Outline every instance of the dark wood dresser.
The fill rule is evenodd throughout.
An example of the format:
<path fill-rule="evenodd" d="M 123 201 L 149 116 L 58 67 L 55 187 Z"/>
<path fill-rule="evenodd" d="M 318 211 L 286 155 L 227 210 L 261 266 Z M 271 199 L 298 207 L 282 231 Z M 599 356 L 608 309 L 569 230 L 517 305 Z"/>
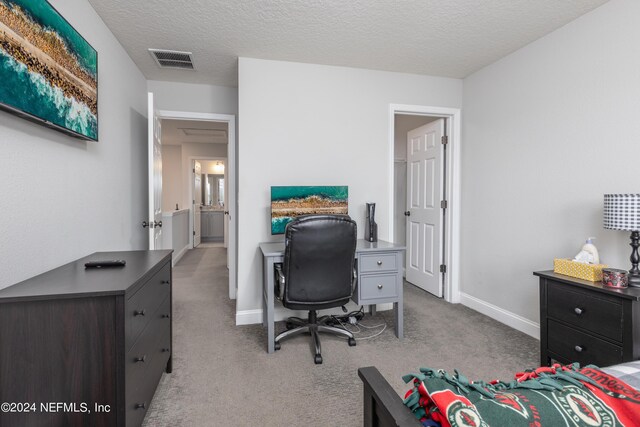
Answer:
<path fill-rule="evenodd" d="M 548 271 L 534 273 L 540 280 L 540 329 L 541 365 L 548 365 L 553 360 L 563 363 L 578 362 L 582 365 L 587 364 L 594 364 L 602 367 L 629 361 L 640 359 L 640 288 L 617 289 L 605 287 L 601 284 L 574 278 Z"/>
<path fill-rule="evenodd" d="M 0 290 L 0 404 L 5 403 L 0 413 L 0 426 L 139 426 L 144 418 L 163 371 L 171 373 L 172 337 L 172 283 L 171 250 L 96 253 L 7 288 Z M 126 261 L 126 266 L 85 270 L 85 261 L 121 259 Z"/>

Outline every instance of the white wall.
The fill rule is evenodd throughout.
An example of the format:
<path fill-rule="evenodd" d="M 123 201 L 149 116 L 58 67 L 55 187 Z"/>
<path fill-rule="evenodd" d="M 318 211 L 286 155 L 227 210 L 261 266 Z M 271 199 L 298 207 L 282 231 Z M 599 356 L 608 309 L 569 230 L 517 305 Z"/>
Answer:
<path fill-rule="evenodd" d="M 239 242 L 237 311 L 261 310 L 262 262 L 258 246 L 259 242 L 283 238 L 270 236 L 270 185 L 349 185 L 349 213 L 358 222 L 359 238 L 363 236 L 365 202 L 376 202 L 380 239 L 389 240 L 391 198 L 393 193 L 392 176 L 392 163 L 394 152 L 389 140 L 389 111 L 391 103 L 451 107 L 460 107 L 462 100 L 462 80 L 339 67 L 239 58 L 239 113 L 240 117 L 239 150 Z"/>
<path fill-rule="evenodd" d="M 230 87 L 171 82 L 149 80 L 147 86 L 149 91 L 154 93 L 154 98 L 157 108 L 161 110 L 180 111 L 225 114 L 232 114 L 236 115 L 238 110 L 238 89 Z"/>
<path fill-rule="evenodd" d="M 179 261 L 189 248 L 190 222 L 190 209 L 181 209 L 162 213 L 162 219 L 163 223 L 162 244 L 162 249 L 172 249 L 174 252 L 172 258 L 172 265 L 174 265 Z"/>
<path fill-rule="evenodd" d="M 182 150 L 180 145 L 162 145 L 162 179 L 163 183 L 162 190 L 162 208 L 163 212 L 169 212 L 175 210 L 177 204 L 179 209 L 188 208 L 188 205 L 183 205 L 183 193 L 182 188 L 183 184 L 182 161 Z"/>
<path fill-rule="evenodd" d="M 595 236 L 602 260 L 612 266 L 629 269 L 629 233 L 602 229 L 603 192 L 639 192 L 637 161 L 640 157 L 640 49 L 639 2 L 635 0 L 613 0 L 569 24 L 470 76 L 464 80 L 462 176 L 461 288 L 464 293 L 534 322 L 539 321 L 539 302 L 537 280 L 531 275 L 534 270 L 552 269 L 553 257 L 574 257 L 586 237 Z"/>
<path fill-rule="evenodd" d="M 146 121 L 146 80 L 87 1 L 51 0 L 52 4 L 99 53 L 99 143 L 84 142 L 0 111 L 0 187 L 2 214 L 0 228 L 0 289 L 96 251 L 140 249 L 147 248 L 147 234 L 140 224 L 147 216 Z"/>

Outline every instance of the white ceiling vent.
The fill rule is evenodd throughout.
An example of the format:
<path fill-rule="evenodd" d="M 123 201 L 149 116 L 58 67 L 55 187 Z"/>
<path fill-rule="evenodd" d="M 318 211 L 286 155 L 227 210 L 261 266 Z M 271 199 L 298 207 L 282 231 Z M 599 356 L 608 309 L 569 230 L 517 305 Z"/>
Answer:
<path fill-rule="evenodd" d="M 151 55 L 160 68 L 182 69 L 187 70 L 195 70 L 192 58 L 192 52 L 187 52 L 157 49 L 148 49 Z"/>

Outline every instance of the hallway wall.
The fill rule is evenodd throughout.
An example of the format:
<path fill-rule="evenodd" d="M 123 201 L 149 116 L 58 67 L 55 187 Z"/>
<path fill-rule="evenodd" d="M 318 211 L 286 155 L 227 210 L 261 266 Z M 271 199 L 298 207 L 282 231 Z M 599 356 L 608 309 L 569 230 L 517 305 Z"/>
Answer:
<path fill-rule="evenodd" d="M 147 216 L 147 109 L 146 80 L 120 44 L 86 0 L 50 0 L 53 7 L 97 50 L 99 57 L 98 108 L 99 142 L 84 142 L 5 112 L 0 112 L 0 138 L 2 153 L 0 157 L 2 219 L 0 227 L 0 289 L 96 251 L 143 249 L 148 248 L 147 231 L 139 225 Z"/>

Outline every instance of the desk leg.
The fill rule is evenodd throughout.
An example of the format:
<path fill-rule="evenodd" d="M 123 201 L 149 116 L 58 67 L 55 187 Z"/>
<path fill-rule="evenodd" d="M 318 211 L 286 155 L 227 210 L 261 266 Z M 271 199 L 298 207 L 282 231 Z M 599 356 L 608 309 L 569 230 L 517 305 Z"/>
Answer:
<path fill-rule="evenodd" d="M 394 303 L 394 308 L 396 317 L 395 322 L 395 333 L 398 338 L 403 338 L 403 304 L 402 300 Z"/>
<path fill-rule="evenodd" d="M 377 305 L 375 304 L 370 304 L 369 307 L 369 313 L 371 316 L 375 316 L 376 314 Z"/>
<path fill-rule="evenodd" d="M 274 341 L 275 337 L 274 316 L 274 259 L 271 257 L 264 257 L 263 262 L 263 326 L 267 326 L 267 349 L 268 353 L 273 353 L 275 350 Z"/>
<path fill-rule="evenodd" d="M 403 282 L 402 274 L 400 271 L 398 274 L 398 301 L 394 303 L 394 307 L 396 319 L 395 324 L 395 331 L 396 335 L 399 339 L 403 338 L 403 287 L 404 283 Z"/>

